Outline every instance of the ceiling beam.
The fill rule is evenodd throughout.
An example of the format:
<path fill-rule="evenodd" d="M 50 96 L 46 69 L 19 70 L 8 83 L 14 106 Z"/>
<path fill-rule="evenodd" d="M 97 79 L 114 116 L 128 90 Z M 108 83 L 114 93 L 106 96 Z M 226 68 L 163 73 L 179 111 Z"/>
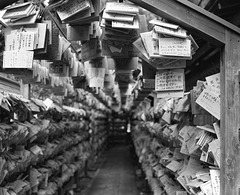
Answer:
<path fill-rule="evenodd" d="M 189 32 L 197 34 L 200 37 L 210 41 L 212 44 L 221 45 L 225 43 L 225 32 L 226 28 L 236 32 L 240 35 L 240 30 L 239 28 L 209 12 L 202 8 L 186 0 L 129 0 L 132 2 L 144 8 L 153 13 L 166 19 L 170 22 L 175 23 L 188 30 Z"/>
<path fill-rule="evenodd" d="M 187 0 L 176 0 L 193 11 L 195 11 L 202 14 L 202 15 L 206 17 L 208 21 L 219 23 L 223 29 L 233 31 L 239 34 L 240 34 L 240 28 L 237 27 L 231 23 L 221 18 L 214 14 L 191 3 Z M 197 20 L 195 21 L 199 22 L 198 18 L 196 18 Z M 212 28 L 214 27 L 208 26 L 208 28 Z M 222 43 L 225 43 L 225 39 L 224 42 Z M 224 35 L 225 37 L 225 32 Z"/>

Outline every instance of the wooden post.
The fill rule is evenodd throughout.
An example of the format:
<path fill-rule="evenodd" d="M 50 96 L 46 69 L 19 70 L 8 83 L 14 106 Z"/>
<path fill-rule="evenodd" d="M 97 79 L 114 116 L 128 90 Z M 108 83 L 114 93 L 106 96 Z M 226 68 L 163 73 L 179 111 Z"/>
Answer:
<path fill-rule="evenodd" d="M 26 99 L 30 99 L 30 85 L 28 84 L 24 84 L 21 80 L 20 88 L 20 92 L 22 96 Z"/>
<path fill-rule="evenodd" d="M 240 93 L 240 88 L 239 83 L 238 72 L 240 69 L 240 38 L 239 34 L 234 33 L 229 30 L 226 30 L 225 37 L 226 43 L 222 53 L 221 66 L 221 131 L 221 194 L 234 195 L 239 195 L 240 181 L 240 155 L 239 140 L 240 118 Z"/>

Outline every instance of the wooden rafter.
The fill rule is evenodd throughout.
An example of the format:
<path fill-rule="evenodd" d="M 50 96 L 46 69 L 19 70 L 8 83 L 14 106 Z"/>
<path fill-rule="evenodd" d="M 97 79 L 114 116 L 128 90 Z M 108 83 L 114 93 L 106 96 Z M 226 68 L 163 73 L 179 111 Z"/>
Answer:
<path fill-rule="evenodd" d="M 174 23 L 176 23 L 187 29 L 192 33 L 196 33 L 200 37 L 209 41 L 214 44 L 224 44 L 225 40 L 224 33 L 225 35 L 225 28 L 229 28 L 239 33 L 240 33 L 240 30 L 230 23 L 210 13 L 204 9 L 186 0 L 171 0 L 165 1 L 159 0 L 129 0 L 134 3 L 135 3 L 144 8 L 155 14 L 160 16 Z M 208 19 L 211 18 L 211 20 Z"/>

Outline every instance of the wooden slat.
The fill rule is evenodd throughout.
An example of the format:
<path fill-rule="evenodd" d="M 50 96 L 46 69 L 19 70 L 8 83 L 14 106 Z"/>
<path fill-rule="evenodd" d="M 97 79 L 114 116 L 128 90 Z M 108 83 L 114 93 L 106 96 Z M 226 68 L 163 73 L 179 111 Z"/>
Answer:
<path fill-rule="evenodd" d="M 240 28 L 237 27 L 231 23 L 225 20 L 210 12 L 191 3 L 187 0 L 176 0 L 179 2 L 189 8 L 193 11 L 195 11 L 201 13 L 208 18 L 208 20 L 210 19 L 215 22 L 220 24 L 224 28 L 228 29 L 232 31 L 234 31 L 239 34 L 240 34 Z M 211 29 L 211 26 L 210 27 Z"/>
<path fill-rule="evenodd" d="M 210 41 L 212 43 L 218 45 L 225 43 L 225 28 L 231 29 L 236 32 L 240 34 L 240 29 L 231 24 L 212 14 L 196 5 L 192 3 L 187 1 L 165 0 L 129 0 L 132 2 L 144 8 L 153 13 L 181 26 L 186 29 L 193 34 L 196 33 L 200 37 Z"/>
<path fill-rule="evenodd" d="M 21 81 L 20 86 L 20 94 L 26 99 L 30 99 L 30 85 L 28 84 L 24 84 L 23 81 Z"/>
<path fill-rule="evenodd" d="M 234 34 L 227 30 L 226 33 L 226 44 L 222 54 L 221 73 L 221 195 L 238 195 L 239 193 L 238 189 L 240 186 L 240 159 L 239 140 L 240 118 L 240 96 L 239 92 L 240 90 L 238 72 L 240 68 L 240 37 Z"/>

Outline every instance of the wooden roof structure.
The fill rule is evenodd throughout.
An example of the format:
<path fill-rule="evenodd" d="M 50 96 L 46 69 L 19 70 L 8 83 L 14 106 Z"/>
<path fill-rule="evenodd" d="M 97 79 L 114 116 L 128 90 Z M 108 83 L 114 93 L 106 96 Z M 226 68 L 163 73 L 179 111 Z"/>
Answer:
<path fill-rule="evenodd" d="M 221 73 L 221 195 L 236 195 L 240 194 L 240 144 L 239 140 L 240 118 L 240 79 L 239 75 L 240 63 L 240 28 L 237 27 L 240 23 L 238 8 L 240 5 L 236 0 L 179 0 L 128 0 L 155 14 L 160 16 L 173 23 L 178 24 L 196 37 L 198 37 L 198 41 L 201 45 L 196 55 L 194 55 L 192 60 L 188 62 L 187 71 L 190 73 L 186 76 L 190 79 L 196 76 L 200 71 L 198 70 L 204 71 L 204 67 L 209 69 L 208 61 L 203 59 L 203 56 L 214 56 L 217 62 L 213 64 L 213 72 L 215 67 L 219 68 Z M 17 1 L 15 0 L 1 0 L 2 6 L 6 6 Z M 225 5 L 225 10 L 223 13 L 218 7 L 219 3 L 221 5 Z M 200 70 L 198 64 L 202 62 L 204 64 Z M 230 18 L 230 17 L 234 7 L 234 17 Z M 230 2 L 227 6 L 226 2 Z M 217 15 L 221 16 L 222 18 L 218 17 Z M 227 19 L 229 22 L 223 19 Z"/>
<path fill-rule="evenodd" d="M 129 0 L 132 2 L 151 12 L 164 18 L 171 22 L 178 24 L 193 34 L 208 42 L 220 50 L 220 56 L 221 88 L 221 195 L 238 195 L 240 192 L 240 147 L 239 140 L 240 118 L 240 91 L 239 80 L 240 58 L 240 29 L 236 26 L 211 13 L 200 7 L 186 0 Z"/>

